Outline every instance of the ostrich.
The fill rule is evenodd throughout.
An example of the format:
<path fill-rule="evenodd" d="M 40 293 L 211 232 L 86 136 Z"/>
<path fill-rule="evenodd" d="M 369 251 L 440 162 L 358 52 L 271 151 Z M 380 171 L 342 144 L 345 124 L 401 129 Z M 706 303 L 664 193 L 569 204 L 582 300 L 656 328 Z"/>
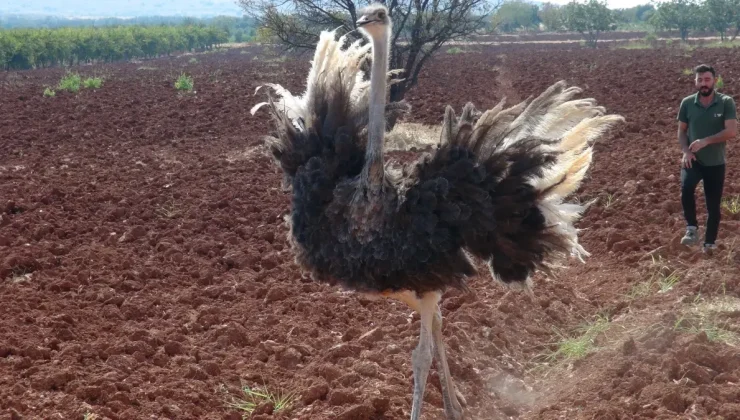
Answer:
<path fill-rule="evenodd" d="M 389 36 L 392 23 L 386 7 L 374 3 L 363 10 L 357 24 L 369 43 L 358 41 L 348 44 L 347 34 L 336 40 L 335 31 L 321 32 L 303 96 L 295 96 L 278 84 L 267 84 L 279 98 L 276 102 L 271 96 L 251 109 L 252 116 L 265 105 L 275 121 L 276 134 L 266 140 L 292 194 L 289 238 L 296 255 L 296 260 L 314 279 L 367 295 L 397 299 L 419 313 L 421 328 L 418 346 L 412 351 L 413 390 L 411 420 L 419 420 L 428 372 L 436 356 L 446 418 L 460 420 L 464 414 L 446 360 L 439 303 L 446 288 L 468 289 L 464 280 L 476 273 L 473 257 L 485 262 L 493 278 L 506 286 L 531 292 L 531 277 L 535 271 L 550 273 L 555 264 L 571 255 L 581 258 L 589 254 L 579 243 L 574 223 L 586 207 L 562 201 L 579 186 L 592 160 L 592 143 L 623 117 L 609 114 L 592 99 L 573 99 L 581 90 L 558 81 L 533 100 L 504 109 L 504 99 L 493 108 L 481 113 L 468 102 L 458 118 L 451 107 L 446 107 L 439 143 L 433 151 L 398 173 L 386 169 L 382 147 L 389 123 L 410 110 L 408 103 L 386 103 L 387 88 L 392 72 L 388 71 Z M 360 68 L 372 56 L 369 82 Z"/>

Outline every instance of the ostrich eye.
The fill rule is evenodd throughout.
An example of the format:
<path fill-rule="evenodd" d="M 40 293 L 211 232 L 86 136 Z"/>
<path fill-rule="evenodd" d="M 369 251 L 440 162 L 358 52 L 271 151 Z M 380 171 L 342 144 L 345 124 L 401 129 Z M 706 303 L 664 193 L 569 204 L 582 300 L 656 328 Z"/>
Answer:
<path fill-rule="evenodd" d="M 385 13 L 383 12 L 379 12 L 378 16 L 380 19 L 384 19 L 385 17 Z"/>

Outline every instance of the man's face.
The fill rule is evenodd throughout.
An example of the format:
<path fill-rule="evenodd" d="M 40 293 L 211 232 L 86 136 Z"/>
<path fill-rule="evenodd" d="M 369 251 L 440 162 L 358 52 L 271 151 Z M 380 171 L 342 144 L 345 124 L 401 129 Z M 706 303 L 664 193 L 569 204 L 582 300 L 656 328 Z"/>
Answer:
<path fill-rule="evenodd" d="M 714 77 L 711 72 L 705 72 L 696 74 L 696 79 L 695 81 L 696 87 L 702 96 L 709 96 L 713 92 L 714 88 Z"/>

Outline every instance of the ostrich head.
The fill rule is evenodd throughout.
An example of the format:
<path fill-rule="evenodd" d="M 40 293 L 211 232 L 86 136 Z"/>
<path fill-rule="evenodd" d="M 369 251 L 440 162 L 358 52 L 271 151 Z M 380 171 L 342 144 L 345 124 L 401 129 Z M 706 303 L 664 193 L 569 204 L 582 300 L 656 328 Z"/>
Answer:
<path fill-rule="evenodd" d="M 386 7 L 382 4 L 374 3 L 361 10 L 361 14 L 356 23 L 360 31 L 364 33 L 373 39 L 379 39 L 391 29 L 391 21 Z"/>

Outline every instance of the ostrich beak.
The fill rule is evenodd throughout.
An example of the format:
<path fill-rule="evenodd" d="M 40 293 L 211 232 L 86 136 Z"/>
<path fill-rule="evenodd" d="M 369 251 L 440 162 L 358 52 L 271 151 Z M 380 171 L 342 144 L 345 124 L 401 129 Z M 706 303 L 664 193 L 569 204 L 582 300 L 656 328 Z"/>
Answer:
<path fill-rule="evenodd" d="M 359 28 L 360 27 L 369 23 L 372 22 L 366 15 L 362 15 L 356 22 L 356 24 Z"/>

